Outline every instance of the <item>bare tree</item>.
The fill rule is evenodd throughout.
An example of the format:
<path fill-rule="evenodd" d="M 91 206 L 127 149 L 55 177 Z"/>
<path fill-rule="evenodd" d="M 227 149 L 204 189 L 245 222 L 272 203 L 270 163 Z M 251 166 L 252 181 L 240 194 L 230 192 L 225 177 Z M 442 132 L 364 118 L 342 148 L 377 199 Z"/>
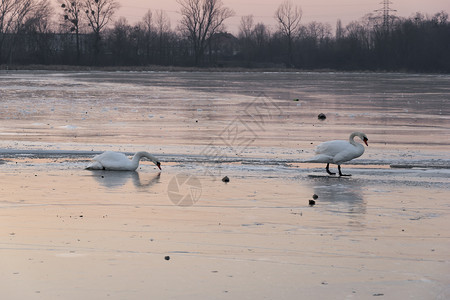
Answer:
<path fill-rule="evenodd" d="M 33 31 L 37 33 L 41 33 L 45 34 L 51 32 L 51 24 L 52 26 L 51 18 L 54 12 L 53 6 L 51 5 L 50 0 L 39 0 L 35 2 L 35 3 L 27 16 L 25 20 L 24 25 L 29 30 Z"/>
<path fill-rule="evenodd" d="M 146 63 L 149 63 L 151 60 L 151 54 L 152 42 L 154 38 L 154 25 L 153 14 L 151 10 L 149 9 L 145 14 L 141 21 L 140 25 L 139 25 L 143 33 L 143 38 L 144 48 Z"/>
<path fill-rule="evenodd" d="M 135 46 L 132 39 L 132 27 L 128 23 L 127 18 L 121 17 L 116 21 L 115 21 L 112 29 L 108 34 L 110 41 L 111 47 L 111 51 L 114 57 L 114 63 L 120 65 L 125 65 L 130 62 L 131 57 L 133 52 L 132 50 Z"/>
<path fill-rule="evenodd" d="M 171 26 L 169 17 L 168 16 L 165 12 L 161 10 L 157 10 L 155 13 L 156 15 L 155 20 L 155 24 L 156 30 L 159 36 L 169 31 Z"/>
<path fill-rule="evenodd" d="M 263 47 L 265 43 L 269 40 L 270 36 L 271 35 L 267 26 L 262 23 L 258 23 L 257 25 L 256 23 L 254 30 L 253 29 L 253 34 L 255 37 L 256 43 L 258 48 Z"/>
<path fill-rule="evenodd" d="M 111 20 L 115 12 L 119 8 L 119 4 L 114 0 L 84 0 L 85 12 L 86 16 L 88 20 L 88 26 L 90 26 L 94 35 L 94 50 L 95 58 L 96 60 L 100 50 L 101 32 L 107 25 Z"/>
<path fill-rule="evenodd" d="M 2 0 L 0 4 L 0 33 L 3 37 L 5 33 L 6 33 L 10 32 L 13 25 L 14 19 L 15 11 L 17 7 L 16 1 L 12 0 Z"/>
<path fill-rule="evenodd" d="M 327 23 L 322 23 L 314 21 L 311 22 L 304 26 L 300 26 L 300 34 L 301 38 L 311 40 L 315 46 L 318 46 L 328 40 L 331 39 L 332 35 L 331 31 L 331 27 L 332 26 Z"/>
<path fill-rule="evenodd" d="M 240 50 L 248 66 L 249 65 L 254 55 L 254 50 L 252 37 L 253 37 L 254 24 L 254 20 L 253 15 L 249 15 L 245 16 L 242 16 L 241 19 L 239 28 Z"/>
<path fill-rule="evenodd" d="M 225 20 L 235 14 L 231 9 L 224 7 L 221 0 L 176 0 L 181 6 L 180 12 L 182 17 L 180 22 L 181 30 L 185 32 L 188 35 L 193 47 L 195 59 L 195 64 L 198 65 L 202 62 L 207 44 L 208 40 L 221 29 Z"/>
<path fill-rule="evenodd" d="M 293 39 L 297 32 L 299 28 L 302 15 L 302 11 L 301 8 L 294 4 L 289 0 L 285 0 L 278 8 L 275 14 L 275 17 L 279 24 L 279 28 L 282 33 L 286 38 L 288 43 L 288 65 L 291 66 L 293 58 L 292 57 L 292 51 Z"/>
<path fill-rule="evenodd" d="M 16 5 L 14 0 L 2 0 L 0 4 L 0 65 L 3 61 L 3 53 L 6 45 L 8 34 L 12 32 L 14 21 Z"/>
<path fill-rule="evenodd" d="M 241 19 L 239 29 L 239 34 L 240 38 L 243 38 L 248 39 L 251 37 L 254 26 L 254 19 L 253 15 L 249 15 L 245 16 L 242 16 Z"/>
<path fill-rule="evenodd" d="M 265 61 L 263 60 L 267 59 L 268 54 L 268 44 L 271 37 L 271 33 L 268 27 L 262 23 L 257 23 L 254 28 L 252 35 L 254 35 L 255 42 L 256 46 L 256 58 L 260 60 L 261 61 Z"/>
<path fill-rule="evenodd" d="M 63 9 L 63 18 L 65 23 L 69 25 L 69 31 L 75 33 L 76 45 L 76 60 L 79 64 L 80 56 L 80 33 L 81 23 L 83 16 L 82 10 L 83 6 L 82 0 L 60 0 L 61 4 L 61 8 Z"/>
<path fill-rule="evenodd" d="M 151 10 L 149 9 L 145 14 L 142 20 L 143 29 L 148 32 L 152 32 L 153 30 L 153 14 Z"/>
<path fill-rule="evenodd" d="M 20 38 L 18 41 L 18 46 L 15 51 L 15 53 L 23 53 L 22 58 L 24 62 L 28 62 L 32 56 L 38 63 L 45 64 L 54 61 L 54 48 L 51 41 L 53 36 L 53 24 L 51 19 L 54 12 L 53 6 L 51 5 L 50 0 L 37 0 L 32 7 L 32 8 L 26 16 L 20 30 L 20 34 L 25 36 L 28 38 Z"/>
<path fill-rule="evenodd" d="M 157 10 L 155 14 L 156 14 L 155 23 L 156 31 L 158 39 L 158 52 L 159 62 L 161 63 L 163 60 L 167 51 L 165 51 L 166 46 L 168 37 L 168 33 L 170 32 L 170 26 L 171 28 L 170 20 L 168 16 L 165 12 L 161 10 Z"/>
<path fill-rule="evenodd" d="M 17 41 L 19 33 L 22 29 L 28 16 L 39 6 L 39 2 L 35 0 L 2 0 L 0 3 L 0 64 L 2 60 L 4 50 L 6 50 L 8 58 L 11 62 L 14 49 L 15 45 Z M 9 38 L 7 47 L 5 47 L 5 43 L 7 38 Z"/>
<path fill-rule="evenodd" d="M 344 30 L 342 26 L 342 22 L 339 18 L 336 23 L 336 31 L 335 36 L 337 41 L 338 40 L 342 39 L 344 34 Z"/>

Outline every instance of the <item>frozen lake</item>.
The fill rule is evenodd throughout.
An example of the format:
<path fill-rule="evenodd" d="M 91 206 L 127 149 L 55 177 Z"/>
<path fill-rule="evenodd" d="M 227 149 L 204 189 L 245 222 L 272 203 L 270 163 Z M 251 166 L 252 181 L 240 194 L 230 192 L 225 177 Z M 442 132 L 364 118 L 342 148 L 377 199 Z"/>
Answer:
<path fill-rule="evenodd" d="M 388 299 L 446 299 L 450 297 L 450 233 L 450 204 L 448 195 L 450 179 L 450 75 L 434 75 L 355 73 L 86 72 L 4 72 L 0 73 L 0 261 L 0 287 L 7 299 L 77 299 L 81 297 L 117 299 L 263 299 L 298 299 L 299 294 L 309 299 L 372 299 L 376 295 Z M 325 177 L 325 165 L 301 162 L 313 155 L 316 144 L 331 139 L 347 139 L 352 131 L 364 131 L 370 140 L 363 156 L 343 166 L 344 173 L 354 174 L 349 178 Z M 106 150 L 130 153 L 142 150 L 150 151 L 162 161 L 162 172 L 145 160 L 137 172 L 92 172 L 83 169 L 94 155 Z M 314 193 L 319 196 L 314 207 L 307 204 Z M 231 179 L 227 185 L 220 180 L 225 174 Z M 326 120 L 318 120 L 318 113 L 326 114 Z"/>
<path fill-rule="evenodd" d="M 371 147 L 361 159 L 379 161 L 386 164 L 409 161 L 425 164 L 448 164 L 450 109 L 448 104 L 450 91 L 450 76 L 442 75 L 371 74 L 361 73 L 163 73 L 98 72 L 78 73 L 28 72 L 1 72 L 0 77 L 0 137 L 3 148 L 14 149 L 83 150 L 104 150 L 105 146 L 124 151 L 134 151 L 136 147 L 144 146 L 162 154 L 203 155 L 202 147 L 212 145 L 229 151 L 223 156 L 249 156 L 262 158 L 298 160 L 309 156 L 315 144 L 328 139 L 347 139 L 350 132 L 358 130 L 367 133 Z M 320 112 L 328 117 L 322 122 L 316 118 Z"/>

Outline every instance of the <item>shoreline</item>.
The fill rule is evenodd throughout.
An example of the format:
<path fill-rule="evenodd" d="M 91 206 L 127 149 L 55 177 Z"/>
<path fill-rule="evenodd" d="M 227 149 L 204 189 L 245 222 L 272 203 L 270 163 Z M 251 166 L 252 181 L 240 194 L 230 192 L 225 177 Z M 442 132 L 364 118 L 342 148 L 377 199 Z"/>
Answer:
<path fill-rule="evenodd" d="M 323 69 L 307 69 L 266 67 L 245 68 L 247 67 L 192 67 L 170 66 L 151 65 L 147 66 L 87 66 L 65 65 L 8 65 L 4 64 L 0 66 L 0 71 L 44 71 L 67 72 L 152 72 L 187 72 L 232 73 L 343 73 L 356 74 L 360 73 L 369 74 L 409 74 L 432 75 L 449 75 L 450 73 L 429 72 L 425 73 L 402 70 L 395 71 L 381 70 L 347 70 L 331 69 L 327 68 Z"/>

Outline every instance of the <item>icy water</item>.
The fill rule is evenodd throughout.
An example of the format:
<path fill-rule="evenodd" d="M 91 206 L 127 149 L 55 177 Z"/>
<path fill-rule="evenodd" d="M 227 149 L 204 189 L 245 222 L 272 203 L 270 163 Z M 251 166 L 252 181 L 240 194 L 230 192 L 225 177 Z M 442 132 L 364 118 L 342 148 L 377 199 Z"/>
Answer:
<path fill-rule="evenodd" d="M 450 202 L 448 198 L 450 178 L 450 75 L 434 75 L 353 73 L 242 73 L 174 72 L 0 72 L 0 285 L 4 299 L 261 299 L 447 299 L 450 295 Z M 364 131 L 370 140 L 363 156 L 343 166 L 344 173 L 352 173 L 352 177 L 341 178 L 325 176 L 324 165 L 301 162 L 313 155 L 316 144 L 331 139 L 347 139 L 352 131 Z M 161 173 L 148 161 L 143 161 L 137 172 L 88 171 L 83 169 L 93 156 L 105 150 L 121 151 L 130 154 L 141 149 L 154 153 L 162 162 Z M 308 205 L 313 194 L 317 194 L 316 205 Z M 326 114 L 326 120 L 318 120 L 318 113 Z M 221 182 L 228 175 L 230 183 Z"/>
<path fill-rule="evenodd" d="M 19 149 L 27 148 L 62 150 L 103 150 L 104 145 L 119 145 L 123 151 L 132 150 L 133 146 L 154 147 L 156 152 L 202 155 L 194 146 L 226 147 L 229 151 L 222 156 L 241 156 L 301 159 L 312 153 L 315 144 L 328 139 L 347 139 L 350 132 L 357 130 L 367 133 L 373 151 L 368 151 L 362 160 L 375 159 L 387 164 L 406 159 L 424 164 L 434 163 L 448 165 L 449 134 L 449 109 L 450 77 L 446 75 L 426 75 L 334 73 L 155 73 L 91 72 L 87 73 L 3 72 L 0 76 L 1 100 L 0 121 L 0 135 L 4 148 Z M 322 122 L 316 118 L 320 112 L 328 117 Z M 17 147 L 11 142 L 24 143 L 24 147 Z M 33 148 L 33 143 L 43 143 L 45 148 L 40 145 Z M 176 146 L 170 151 L 162 146 Z"/>

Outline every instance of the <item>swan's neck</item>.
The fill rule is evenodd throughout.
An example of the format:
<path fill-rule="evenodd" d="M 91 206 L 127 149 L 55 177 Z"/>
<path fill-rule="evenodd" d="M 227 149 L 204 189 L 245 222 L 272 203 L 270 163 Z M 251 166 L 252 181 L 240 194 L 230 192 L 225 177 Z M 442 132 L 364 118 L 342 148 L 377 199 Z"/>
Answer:
<path fill-rule="evenodd" d="M 154 163 L 156 164 L 157 162 L 156 158 L 149 153 L 144 151 L 139 151 L 141 152 L 138 152 L 133 156 L 132 161 L 133 164 L 139 164 L 140 159 L 143 157 L 145 157 L 149 159 Z"/>
<path fill-rule="evenodd" d="M 351 134 L 349 138 L 349 143 L 355 146 L 358 144 L 354 141 L 354 137 L 358 135 L 359 134 L 355 132 Z"/>

